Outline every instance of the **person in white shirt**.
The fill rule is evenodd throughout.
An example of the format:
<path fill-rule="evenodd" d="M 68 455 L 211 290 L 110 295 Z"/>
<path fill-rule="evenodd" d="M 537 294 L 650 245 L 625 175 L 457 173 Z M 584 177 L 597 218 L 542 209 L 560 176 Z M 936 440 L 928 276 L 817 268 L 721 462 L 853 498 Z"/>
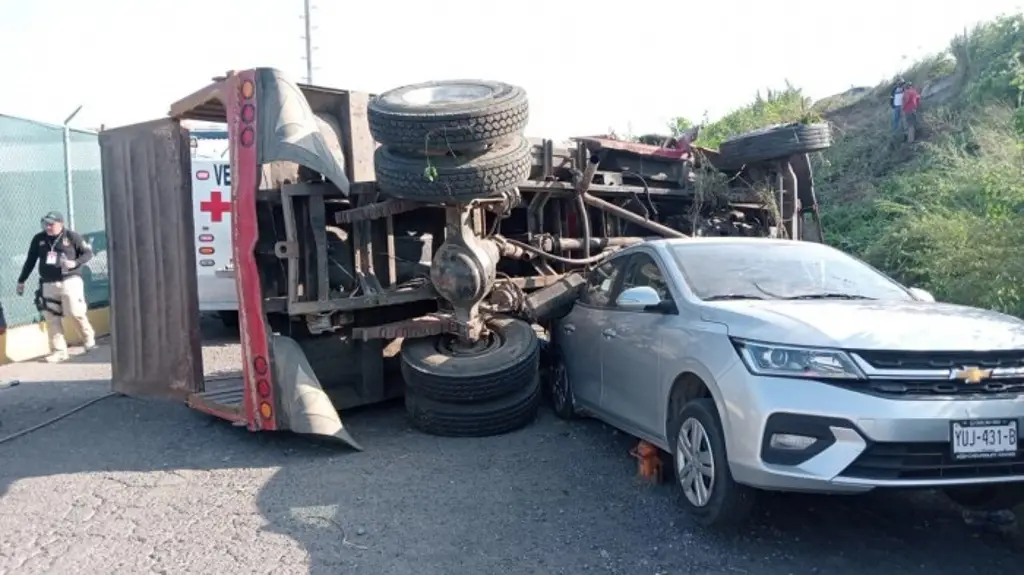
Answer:
<path fill-rule="evenodd" d="M 905 84 L 905 82 L 902 78 L 898 78 L 896 84 L 893 88 L 890 94 L 890 102 L 892 109 L 892 131 L 894 134 L 899 130 L 901 125 L 902 105 L 902 101 Z"/>

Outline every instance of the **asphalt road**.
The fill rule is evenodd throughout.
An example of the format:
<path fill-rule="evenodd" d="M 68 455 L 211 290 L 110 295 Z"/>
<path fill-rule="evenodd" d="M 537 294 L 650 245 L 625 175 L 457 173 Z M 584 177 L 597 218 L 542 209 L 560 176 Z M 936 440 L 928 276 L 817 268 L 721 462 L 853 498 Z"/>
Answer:
<path fill-rule="evenodd" d="M 672 486 L 646 486 L 635 479 L 635 462 L 626 455 L 633 441 L 594 421 L 565 424 L 546 412 L 528 429 L 503 437 L 474 440 L 439 439 L 414 432 L 404 423 L 402 406 L 388 405 L 344 415 L 366 452 L 356 453 L 286 435 L 251 434 L 169 402 L 113 397 L 13 442 L 0 444 L 0 573 L 282 573 L 404 575 L 517 574 L 811 574 L 1007 574 L 1024 572 L 1024 555 L 1009 536 L 974 532 L 963 525 L 958 512 L 934 494 L 885 493 L 863 497 L 773 496 L 751 528 L 741 536 L 725 537 L 699 528 L 679 510 Z M 0 388 L 0 437 L 41 422 L 108 389 L 109 368 L 102 351 L 60 367 L 32 364 L 0 367 L 0 382 L 21 379 L 21 386 Z M 237 369 L 238 347 L 222 340 L 203 349 L 208 372 Z"/>

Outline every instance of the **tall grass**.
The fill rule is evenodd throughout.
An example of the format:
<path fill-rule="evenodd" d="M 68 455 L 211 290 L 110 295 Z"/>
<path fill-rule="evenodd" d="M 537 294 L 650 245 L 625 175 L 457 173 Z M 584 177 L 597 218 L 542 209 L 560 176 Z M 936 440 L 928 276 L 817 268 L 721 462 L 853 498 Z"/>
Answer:
<path fill-rule="evenodd" d="M 834 125 L 835 145 L 815 159 L 816 181 L 827 242 L 863 258 L 906 283 L 932 291 L 941 300 L 980 306 L 1024 317 L 1024 104 L 1024 15 L 1017 14 L 983 24 L 953 40 L 948 50 L 920 62 L 901 74 L 921 88 L 925 96 L 921 111 L 922 139 L 911 146 L 893 139 L 889 132 L 888 81 L 851 99 L 832 98 L 812 106 L 797 88 L 788 85 L 702 129 L 700 144 L 717 146 L 724 138 L 771 124 L 810 120 L 820 113 Z"/>

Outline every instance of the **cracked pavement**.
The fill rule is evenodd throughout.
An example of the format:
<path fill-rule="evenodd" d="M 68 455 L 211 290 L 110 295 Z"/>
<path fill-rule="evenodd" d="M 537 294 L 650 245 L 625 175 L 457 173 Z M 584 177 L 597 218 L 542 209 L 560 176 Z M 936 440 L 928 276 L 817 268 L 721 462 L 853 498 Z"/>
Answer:
<path fill-rule="evenodd" d="M 650 486 L 636 482 L 631 439 L 592 420 L 565 424 L 546 411 L 531 427 L 508 436 L 471 440 L 443 439 L 419 434 L 406 426 L 401 405 L 389 404 L 343 415 L 367 451 L 358 453 L 284 434 L 251 434 L 171 402 L 114 397 L 0 447 L 0 574 L 127 573 L 466 574 L 779 574 L 1020 574 L 1024 557 L 1012 536 L 974 532 L 963 525 L 957 510 L 935 494 L 885 492 L 862 497 L 771 496 L 762 514 L 743 535 L 727 537 L 700 529 L 679 510 L 672 485 Z M 0 367 L 0 382 L 22 380 L 19 386 L 0 388 L 0 437 L 45 421 L 84 401 L 107 393 L 109 386 L 108 348 L 58 367 L 35 363 Z M 239 349 L 223 335 L 203 349 L 207 373 L 237 370 Z"/>

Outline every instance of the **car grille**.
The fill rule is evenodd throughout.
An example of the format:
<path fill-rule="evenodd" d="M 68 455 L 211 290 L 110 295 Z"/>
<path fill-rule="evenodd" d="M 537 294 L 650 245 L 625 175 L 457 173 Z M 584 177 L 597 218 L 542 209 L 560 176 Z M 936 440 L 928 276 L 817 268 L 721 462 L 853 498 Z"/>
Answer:
<path fill-rule="evenodd" d="M 894 370 L 894 369 L 911 370 L 948 369 L 969 366 L 988 368 L 1004 367 L 1002 368 L 1024 367 L 1024 351 L 964 352 L 918 352 L 862 350 L 863 351 L 852 351 L 873 367 L 877 369 Z"/>
<path fill-rule="evenodd" d="M 1024 378 L 1007 378 L 972 384 L 960 381 L 942 380 L 894 380 L 874 379 L 844 386 L 853 389 L 857 389 L 870 392 L 877 395 L 910 399 L 946 398 L 953 396 L 964 399 L 979 398 L 991 399 L 1003 397 L 1014 397 L 1024 392 Z"/>
<path fill-rule="evenodd" d="M 1015 457 L 994 459 L 959 461 L 953 459 L 949 442 L 927 443 L 873 443 L 849 466 L 840 475 L 844 477 L 863 479 L 890 480 L 923 480 L 985 478 L 1024 475 L 1024 451 L 1019 447 Z"/>

